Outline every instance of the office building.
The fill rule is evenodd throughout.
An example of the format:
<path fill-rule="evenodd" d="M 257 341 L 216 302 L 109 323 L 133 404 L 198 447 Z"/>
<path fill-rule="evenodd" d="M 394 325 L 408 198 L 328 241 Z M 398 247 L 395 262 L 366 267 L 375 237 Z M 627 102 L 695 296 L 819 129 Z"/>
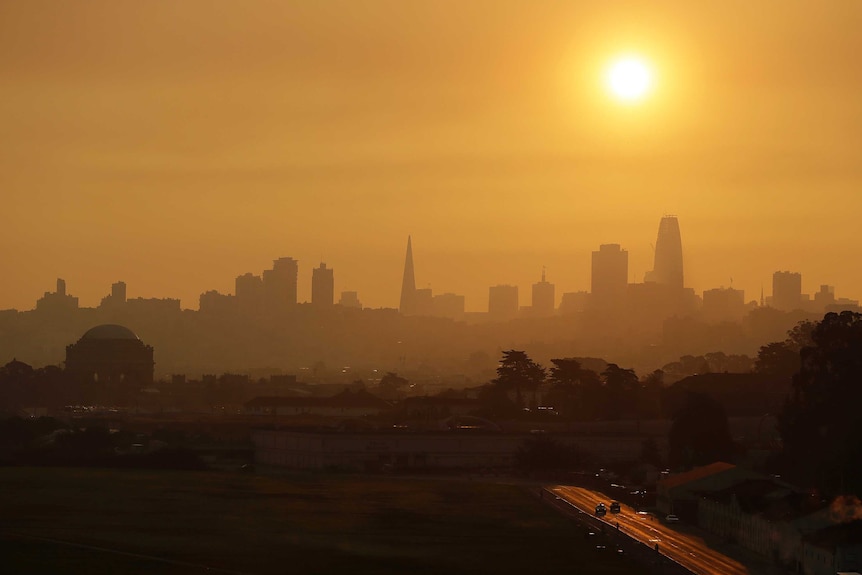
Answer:
<path fill-rule="evenodd" d="M 518 287 L 510 285 L 498 285 L 489 287 L 489 304 L 488 311 L 489 319 L 500 321 L 504 321 L 512 319 L 517 316 L 519 310 Z"/>
<path fill-rule="evenodd" d="M 338 304 L 342 306 L 347 308 L 362 309 L 362 304 L 358 297 L 358 293 L 355 291 L 342 291 L 340 297 Z"/>
<path fill-rule="evenodd" d="M 255 314 L 260 312 L 263 308 L 264 291 L 262 278 L 250 272 L 237 277 L 235 281 L 235 292 L 236 304 L 239 312 L 243 314 Z"/>
<path fill-rule="evenodd" d="M 45 292 L 42 298 L 39 298 L 36 303 L 36 311 L 51 314 L 65 314 L 73 312 L 78 309 L 78 298 L 70 295 L 66 293 L 66 281 L 58 277 L 56 281 L 56 292 Z"/>
<path fill-rule="evenodd" d="M 598 251 L 592 251 L 591 284 L 591 304 L 598 307 L 602 307 L 610 305 L 620 305 L 624 300 L 627 288 L 628 262 L 628 251 L 621 249 L 620 244 L 602 244 Z"/>
<path fill-rule="evenodd" d="M 577 292 L 567 292 L 562 294 L 559 309 L 560 314 L 565 315 L 582 312 L 586 310 L 589 304 L 589 300 L 590 296 L 589 292 L 583 291 L 579 291 Z"/>
<path fill-rule="evenodd" d="M 684 285 L 682 248 L 679 224 L 676 216 L 669 215 L 662 218 L 659 227 L 655 249 L 654 266 L 653 270 L 647 273 L 645 281 L 652 282 L 678 289 L 682 289 Z"/>
<path fill-rule="evenodd" d="M 532 285 L 532 298 L 531 315 L 538 317 L 546 317 L 554 314 L 555 308 L 555 288 L 554 284 L 547 282 L 545 276 L 545 271 L 543 268 L 541 281 Z"/>
<path fill-rule="evenodd" d="M 744 291 L 731 288 L 717 288 L 703 291 L 702 315 L 705 321 L 713 323 L 726 322 L 741 322 L 746 312 L 744 297 Z"/>
<path fill-rule="evenodd" d="M 433 296 L 432 301 L 432 315 L 436 317 L 444 317 L 457 320 L 462 319 L 465 311 L 465 296 L 452 293 L 444 293 L 444 294 Z"/>
<path fill-rule="evenodd" d="M 312 305 L 322 307 L 331 307 L 334 303 L 334 277 L 333 270 L 327 267 L 325 263 L 321 263 L 319 267 L 312 270 Z"/>
<path fill-rule="evenodd" d="M 283 312 L 297 304 L 297 290 L 298 262 L 290 257 L 283 257 L 273 261 L 273 269 L 263 271 L 263 287 L 265 307 L 268 312 Z"/>
<path fill-rule="evenodd" d="M 785 271 L 776 271 L 773 275 L 773 288 L 771 304 L 777 309 L 785 311 L 789 311 L 800 309 L 802 305 L 802 278 L 801 273 Z"/>

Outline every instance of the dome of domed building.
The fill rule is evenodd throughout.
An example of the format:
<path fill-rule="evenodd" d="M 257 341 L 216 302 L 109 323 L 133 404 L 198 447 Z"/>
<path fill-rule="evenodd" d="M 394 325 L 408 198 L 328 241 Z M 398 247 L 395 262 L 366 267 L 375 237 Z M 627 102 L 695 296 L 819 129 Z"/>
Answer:
<path fill-rule="evenodd" d="M 149 386 L 153 383 L 154 370 L 153 347 L 144 344 L 130 329 L 120 325 L 105 324 L 92 327 L 75 343 L 67 346 L 65 368 L 67 373 L 76 381 L 109 400 L 121 402 L 128 396 L 127 392 Z"/>
<path fill-rule="evenodd" d="M 80 340 L 139 340 L 138 336 L 129 329 L 123 326 L 115 324 L 102 324 L 94 327 L 85 332 Z"/>

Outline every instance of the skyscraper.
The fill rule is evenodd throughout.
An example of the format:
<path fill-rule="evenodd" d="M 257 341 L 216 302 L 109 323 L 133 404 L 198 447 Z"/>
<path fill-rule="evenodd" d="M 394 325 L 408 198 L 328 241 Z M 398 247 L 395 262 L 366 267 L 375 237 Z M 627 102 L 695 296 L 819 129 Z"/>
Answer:
<path fill-rule="evenodd" d="M 659 227 L 655 249 L 654 267 L 652 271 L 647 273 L 646 281 L 653 282 L 675 288 L 682 289 L 684 285 L 682 248 L 680 231 L 677 216 L 669 215 L 662 218 Z"/>
<path fill-rule="evenodd" d="M 297 289 L 298 261 L 290 257 L 283 257 L 273 261 L 273 269 L 263 271 L 263 283 L 265 306 L 268 311 L 282 311 L 297 304 Z"/>
<path fill-rule="evenodd" d="M 626 294 L 628 270 L 628 251 L 621 249 L 620 244 L 602 244 L 598 251 L 592 251 L 591 284 L 591 302 L 596 306 L 616 305 L 622 302 Z"/>
<path fill-rule="evenodd" d="M 355 291 L 342 291 L 341 294 L 340 299 L 338 303 L 343 307 L 349 308 L 362 309 L 362 305 L 358 297 L 358 293 Z"/>
<path fill-rule="evenodd" d="M 320 267 L 312 269 L 312 297 L 311 301 L 312 305 L 322 307 L 331 307 L 334 303 L 334 276 L 332 268 L 327 268 L 325 263 L 321 262 Z"/>
<path fill-rule="evenodd" d="M 488 315 L 490 319 L 501 321 L 509 320 L 517 316 L 519 309 L 518 287 L 511 285 L 498 285 L 489 287 L 489 302 Z"/>
<path fill-rule="evenodd" d="M 541 281 L 533 284 L 532 289 L 532 294 L 531 313 L 535 316 L 543 317 L 553 315 L 555 308 L 555 285 L 546 281 L 545 272 L 543 268 Z"/>
<path fill-rule="evenodd" d="M 802 280 L 801 273 L 785 271 L 776 271 L 773 275 L 773 283 L 772 306 L 780 310 L 789 311 L 800 309 L 802 302 L 802 295 L 801 288 Z"/>
<path fill-rule="evenodd" d="M 412 315 L 416 313 L 416 292 L 411 237 L 408 236 L 407 248 L 403 274 L 400 302 L 399 309 L 402 314 L 407 315 Z"/>
<path fill-rule="evenodd" d="M 259 313 L 263 306 L 264 298 L 264 285 L 261 277 L 250 272 L 236 277 L 235 284 L 235 295 L 238 309 L 243 314 L 254 314 Z"/>
<path fill-rule="evenodd" d="M 707 322 L 740 322 L 745 314 L 745 310 L 744 291 L 736 289 L 732 288 L 717 288 L 703 291 L 702 316 Z"/>

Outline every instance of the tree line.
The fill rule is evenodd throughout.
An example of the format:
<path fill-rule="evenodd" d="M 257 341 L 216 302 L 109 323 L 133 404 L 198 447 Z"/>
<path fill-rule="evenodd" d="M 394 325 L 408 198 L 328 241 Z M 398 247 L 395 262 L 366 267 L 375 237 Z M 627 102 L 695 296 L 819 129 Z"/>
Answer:
<path fill-rule="evenodd" d="M 503 351 L 496 377 L 484 388 L 480 397 L 489 408 L 491 416 L 500 417 L 513 416 L 525 411 L 534 412 L 542 406 L 553 406 L 553 413 L 566 420 L 608 420 L 660 417 L 660 396 L 663 385 L 663 373 L 658 369 L 641 380 L 634 371 L 611 363 L 600 373 L 583 367 L 577 358 L 551 359 L 552 366 L 548 369 L 532 360 L 526 352 L 518 350 Z"/>

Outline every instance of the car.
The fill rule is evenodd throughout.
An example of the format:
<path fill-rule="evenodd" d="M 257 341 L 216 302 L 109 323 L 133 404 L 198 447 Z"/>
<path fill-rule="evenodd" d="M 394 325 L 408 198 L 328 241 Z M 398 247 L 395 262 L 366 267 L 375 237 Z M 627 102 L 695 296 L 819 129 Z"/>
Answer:
<path fill-rule="evenodd" d="M 665 521 L 669 523 L 675 523 L 680 521 L 677 515 L 673 514 L 670 514 L 666 516 Z"/>
<path fill-rule="evenodd" d="M 603 516 L 608 512 L 604 503 L 600 503 L 596 506 L 595 510 L 595 514 L 598 516 Z"/>
<path fill-rule="evenodd" d="M 620 502 L 616 501 L 613 501 L 610 506 L 610 512 L 613 513 L 620 513 L 621 511 L 621 506 Z"/>

